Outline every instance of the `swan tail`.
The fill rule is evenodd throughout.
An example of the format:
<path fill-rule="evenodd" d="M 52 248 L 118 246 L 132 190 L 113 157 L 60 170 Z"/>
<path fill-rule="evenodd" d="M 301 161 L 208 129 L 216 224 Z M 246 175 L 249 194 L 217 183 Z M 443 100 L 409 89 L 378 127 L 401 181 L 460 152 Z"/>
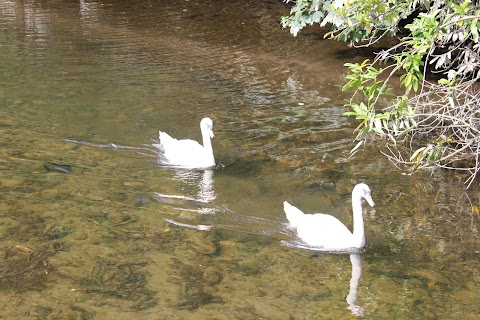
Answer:
<path fill-rule="evenodd" d="M 159 138 L 160 144 L 164 147 L 166 147 L 175 141 L 177 139 L 172 138 L 170 135 L 165 132 L 159 131 Z"/>
<path fill-rule="evenodd" d="M 284 206 L 284 211 L 288 220 L 290 223 L 292 227 L 297 227 L 304 216 L 303 212 L 297 208 L 291 205 L 286 201 L 283 202 Z"/>

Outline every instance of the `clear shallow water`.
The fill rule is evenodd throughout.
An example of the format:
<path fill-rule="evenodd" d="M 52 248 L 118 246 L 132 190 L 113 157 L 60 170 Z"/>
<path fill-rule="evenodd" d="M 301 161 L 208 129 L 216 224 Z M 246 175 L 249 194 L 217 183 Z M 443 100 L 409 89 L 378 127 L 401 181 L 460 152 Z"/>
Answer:
<path fill-rule="evenodd" d="M 358 314 L 377 319 L 448 318 L 477 319 L 480 309 L 478 186 L 465 193 L 461 177 L 448 173 L 404 175 L 394 170 L 373 146 L 349 159 L 354 124 L 342 117 L 343 46 L 322 40 L 314 29 L 294 39 L 277 23 L 285 8 L 277 1 L 231 3 L 220 1 L 174 2 L 142 1 L 6 1 L 0 3 L 1 92 L 0 235 L 3 258 L 0 279 L 1 315 L 6 318 L 34 317 L 38 318 L 159 319 L 240 319 L 343 318 Z M 368 245 L 359 260 L 346 254 L 324 254 L 301 248 L 286 224 L 281 201 L 286 200 L 308 212 L 329 212 L 351 226 L 350 192 L 354 184 L 363 180 L 370 185 L 377 208 L 364 210 Z M 206 114 L 214 119 L 216 131 L 215 152 L 219 167 L 212 171 L 189 171 L 160 167 L 154 154 L 159 128 L 179 138 L 200 138 L 198 123 Z"/>

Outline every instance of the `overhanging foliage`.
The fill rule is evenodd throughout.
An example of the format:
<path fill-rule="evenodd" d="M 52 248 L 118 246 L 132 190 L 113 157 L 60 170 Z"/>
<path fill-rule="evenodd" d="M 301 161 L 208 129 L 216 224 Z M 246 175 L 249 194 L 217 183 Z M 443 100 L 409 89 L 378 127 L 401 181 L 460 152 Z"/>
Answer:
<path fill-rule="evenodd" d="M 439 167 L 469 172 L 466 182 L 470 187 L 480 169 L 480 117 L 478 81 L 480 77 L 480 46 L 479 42 L 480 6 L 477 1 L 463 0 L 336 0 L 332 1 L 312 0 L 284 1 L 294 3 L 289 16 L 282 19 L 282 25 L 289 28 L 294 36 L 303 28 L 311 24 L 330 25 L 332 29 L 324 36 L 346 42 L 353 46 L 370 46 L 384 37 L 398 36 L 397 44 L 378 53 L 373 61 L 346 64 L 350 71 L 344 89 L 353 90 L 352 98 L 345 105 L 352 109 L 344 114 L 362 120 L 357 128 L 356 145 L 353 149 L 353 154 L 370 136 L 381 135 L 386 145 L 385 155 L 397 165 L 405 164 L 410 165 L 412 173 L 420 168 Z M 391 95 L 388 84 L 392 77 L 399 75 L 404 94 L 397 96 Z M 382 105 L 378 105 L 381 97 Z"/>

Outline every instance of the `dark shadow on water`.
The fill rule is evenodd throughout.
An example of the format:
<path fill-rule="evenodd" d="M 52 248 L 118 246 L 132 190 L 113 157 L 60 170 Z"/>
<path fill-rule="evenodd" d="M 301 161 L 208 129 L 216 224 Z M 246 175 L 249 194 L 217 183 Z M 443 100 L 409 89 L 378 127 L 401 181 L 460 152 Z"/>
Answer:
<path fill-rule="evenodd" d="M 254 177 L 258 175 L 266 165 L 273 165 L 273 160 L 253 160 L 237 159 L 239 160 L 226 164 L 218 170 L 223 174 L 235 177 L 239 177 L 243 178 Z"/>
<path fill-rule="evenodd" d="M 371 60 L 375 58 L 375 52 L 378 52 L 382 50 L 379 48 L 350 48 L 348 49 L 342 50 L 338 50 L 335 54 L 335 58 L 339 60 L 350 61 L 353 59 L 361 57 L 367 59 L 371 59 Z"/>

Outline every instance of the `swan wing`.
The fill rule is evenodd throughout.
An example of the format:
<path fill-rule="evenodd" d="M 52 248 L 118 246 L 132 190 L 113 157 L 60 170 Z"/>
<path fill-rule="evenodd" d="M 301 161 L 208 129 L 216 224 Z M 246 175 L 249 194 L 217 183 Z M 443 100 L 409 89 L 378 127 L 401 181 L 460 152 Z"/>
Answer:
<path fill-rule="evenodd" d="M 325 248 L 331 249 L 348 248 L 352 246 L 352 233 L 343 223 L 333 216 L 325 214 L 317 213 L 319 214 L 307 215 L 304 216 L 302 223 L 297 226 L 298 236 L 309 245 L 319 246 Z"/>
<path fill-rule="evenodd" d="M 301 223 L 305 215 L 303 212 L 296 207 L 291 205 L 286 201 L 283 202 L 284 206 L 284 211 L 289 222 L 290 222 L 291 226 L 297 228 Z"/>
<path fill-rule="evenodd" d="M 172 152 L 176 150 L 180 151 L 181 150 L 188 150 L 188 148 L 193 148 L 192 152 L 196 152 L 193 150 L 203 150 L 203 146 L 201 145 L 196 141 L 189 139 L 185 139 L 179 140 L 172 137 L 168 134 L 164 132 L 160 131 L 159 130 L 159 135 L 160 145 L 164 148 L 165 152 L 170 151 Z"/>
<path fill-rule="evenodd" d="M 170 135 L 165 132 L 159 131 L 159 137 L 160 143 L 162 146 L 167 145 L 171 144 L 169 143 L 175 143 L 172 141 L 177 139 L 172 138 Z"/>
<path fill-rule="evenodd" d="M 195 140 L 187 139 L 177 140 L 166 133 L 160 131 L 159 134 L 161 148 L 163 152 L 163 156 L 168 164 L 185 167 L 207 167 L 212 165 L 207 152 L 204 147 Z"/>

